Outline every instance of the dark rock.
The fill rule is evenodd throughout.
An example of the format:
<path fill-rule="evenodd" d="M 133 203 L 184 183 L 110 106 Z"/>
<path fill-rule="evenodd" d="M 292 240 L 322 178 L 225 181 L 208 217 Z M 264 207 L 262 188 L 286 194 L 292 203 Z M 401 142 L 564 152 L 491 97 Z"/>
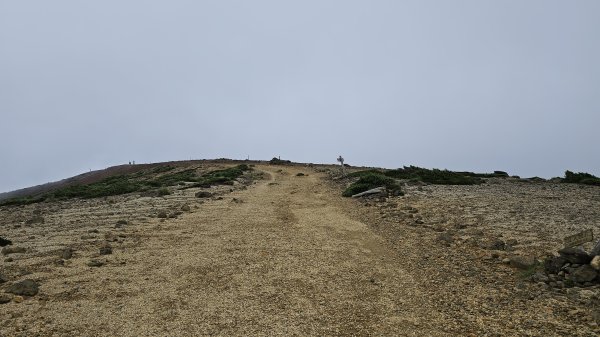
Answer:
<path fill-rule="evenodd" d="M 503 241 L 499 239 L 492 239 L 482 244 L 482 248 L 490 250 L 504 250 L 506 246 L 506 243 Z"/>
<path fill-rule="evenodd" d="M 559 253 L 560 255 L 565 257 L 570 263 L 575 264 L 581 264 L 579 265 L 587 264 L 591 261 L 592 257 L 586 253 L 583 249 L 579 248 L 572 247 L 570 248 L 565 248 L 560 250 Z"/>
<path fill-rule="evenodd" d="M 121 225 L 127 225 L 128 223 L 128 221 L 123 219 L 119 220 L 118 220 L 116 224 Z"/>
<path fill-rule="evenodd" d="M 3 304 L 8 303 L 12 300 L 12 296 L 11 296 L 7 294 L 0 294 L 0 304 Z"/>
<path fill-rule="evenodd" d="M 112 248 L 108 246 L 104 246 L 106 247 L 101 247 L 100 250 L 100 255 L 108 255 L 112 254 Z"/>
<path fill-rule="evenodd" d="M 209 192 L 204 191 L 200 191 L 195 194 L 195 197 L 200 198 L 209 198 L 213 196 L 213 194 Z"/>
<path fill-rule="evenodd" d="M 27 278 L 26 280 L 15 283 L 6 289 L 5 292 L 23 296 L 34 296 L 38 293 L 39 289 L 39 284 L 33 280 Z"/>
<path fill-rule="evenodd" d="M 0 237 L 0 247 L 4 247 L 8 245 L 12 245 L 12 241 L 5 238 L 4 237 Z"/>
<path fill-rule="evenodd" d="M 168 218 L 168 215 L 166 211 L 161 211 L 159 212 L 158 212 L 157 216 L 158 218 L 162 218 L 164 219 Z"/>
<path fill-rule="evenodd" d="M 6 257 L 4 261 L 7 262 L 12 262 L 15 260 L 11 257 L 8 257 L 7 259 Z"/>
<path fill-rule="evenodd" d="M 589 265 L 585 265 L 580 267 L 573 271 L 570 275 L 571 280 L 578 283 L 582 283 L 589 282 L 593 280 L 597 277 L 598 273 L 594 268 Z"/>
<path fill-rule="evenodd" d="M 1 252 L 3 255 L 7 255 L 17 253 L 25 253 L 26 251 L 26 249 L 22 247 L 4 247 Z"/>
<path fill-rule="evenodd" d="M 534 266 L 537 262 L 535 258 L 531 256 L 514 256 L 510 258 L 510 265 L 513 267 L 524 270 L 528 269 Z"/>
<path fill-rule="evenodd" d="M 0 273 L 0 284 L 7 282 L 8 280 L 6 276 L 4 274 Z"/>
<path fill-rule="evenodd" d="M 183 205 L 181 208 L 182 211 L 189 212 L 191 211 L 191 209 L 189 205 Z"/>
<path fill-rule="evenodd" d="M 593 257 L 594 256 L 600 256 L 600 240 L 599 240 L 592 249 L 589 255 Z"/>
<path fill-rule="evenodd" d="M 424 221 L 421 219 L 419 218 L 415 220 L 415 223 L 418 224 L 424 224 Z"/>
<path fill-rule="evenodd" d="M 558 274 L 561 270 L 562 268 L 568 261 L 565 257 L 561 256 L 555 257 L 556 256 L 553 256 L 546 258 L 544 262 L 544 267 L 545 271 L 549 274 Z"/>
<path fill-rule="evenodd" d="M 60 254 L 60 257 L 65 260 L 71 259 L 73 254 L 73 250 L 70 248 L 66 248 L 62 250 Z"/>
<path fill-rule="evenodd" d="M 86 264 L 90 267 L 100 267 L 104 265 L 104 262 L 99 260 L 92 259 Z"/>

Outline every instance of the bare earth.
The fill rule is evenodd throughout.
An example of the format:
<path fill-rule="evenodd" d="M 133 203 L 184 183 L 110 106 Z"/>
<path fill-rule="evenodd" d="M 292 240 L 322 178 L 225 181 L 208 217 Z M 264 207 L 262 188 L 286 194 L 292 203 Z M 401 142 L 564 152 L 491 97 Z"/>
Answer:
<path fill-rule="evenodd" d="M 600 212 L 600 189 L 547 190 L 535 185 L 486 185 L 482 187 L 409 187 L 407 196 L 368 202 L 343 198 L 324 172 L 302 167 L 258 166 L 254 169 L 265 172 L 265 178 L 246 188 L 242 186 L 212 188 L 223 197 L 203 200 L 193 196 L 197 189 L 179 191 L 164 198 L 130 196 L 56 204 L 0 209 L 2 233 L 28 252 L 10 255 L 15 261 L 1 263 L 3 273 L 12 281 L 32 278 L 40 283 L 40 293 L 19 303 L 0 304 L 0 336 L 186 336 L 195 335 L 240 336 L 488 336 L 526 335 L 539 336 L 597 336 L 600 332 L 595 316 L 599 288 L 592 288 L 586 301 L 575 291 L 555 291 L 520 279 L 516 271 L 500 262 L 504 256 L 525 251 L 540 254 L 560 246 L 558 238 L 571 233 L 569 226 L 580 221 L 588 221 L 598 235 Z M 517 240 L 514 251 L 490 256 L 492 252 L 480 247 L 487 239 L 500 237 Z M 544 204 L 546 229 L 532 228 L 539 210 L 530 208 L 537 200 Z M 167 220 L 155 216 L 160 209 L 173 213 L 188 204 L 191 210 Z M 38 209 L 45 219 L 45 224 L 23 224 Z M 61 248 L 74 248 L 73 258 L 57 263 Z M 448 246 L 440 244 L 439 233 L 450 233 L 454 241 Z M 98 255 L 99 248 L 108 243 L 114 250 L 111 255 Z M 99 267 L 87 266 L 91 258 L 106 263 Z M 115 229 L 116 222 L 123 219 L 130 223 Z M 515 189 L 526 194 L 513 198 Z M 309 176 L 297 177 L 299 171 Z"/>

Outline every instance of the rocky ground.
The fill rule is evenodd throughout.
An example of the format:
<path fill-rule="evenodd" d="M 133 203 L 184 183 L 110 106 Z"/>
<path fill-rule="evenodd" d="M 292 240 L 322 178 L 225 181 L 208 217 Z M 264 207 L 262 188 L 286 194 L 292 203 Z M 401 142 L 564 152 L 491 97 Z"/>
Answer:
<path fill-rule="evenodd" d="M 231 186 L 180 190 L 172 187 L 173 194 L 162 197 L 149 197 L 136 194 L 106 198 L 0 208 L 0 237 L 10 240 L 0 263 L 0 335 L 12 336 L 269 335 L 287 335 L 524 336 L 597 336 L 600 332 L 600 289 L 595 280 L 583 285 L 564 282 L 578 265 L 561 265 L 556 274 L 546 273 L 542 264 L 528 263 L 556 253 L 562 246 L 562 238 L 588 227 L 600 234 L 600 188 L 562 184 L 525 182 L 514 179 L 490 179 L 487 184 L 476 186 L 404 186 L 406 196 L 351 199 L 340 197 L 343 182 L 330 180 L 332 169 L 261 165 Z"/>
<path fill-rule="evenodd" d="M 512 178 L 505 179 L 495 178 L 482 185 L 468 186 L 438 186 L 421 184 L 405 185 L 406 196 L 361 198 L 356 201 L 371 211 L 357 210 L 356 215 L 387 240 L 414 268 L 429 295 L 428 299 L 451 323 L 444 328 L 453 335 L 477 335 L 594 336 L 600 334 L 600 276 L 593 281 L 571 284 L 561 282 L 559 277 L 545 270 L 543 262 L 550 256 L 555 257 L 563 246 L 563 237 L 591 228 L 597 238 L 600 233 L 600 189 L 595 187 L 545 182 L 534 183 Z M 421 251 L 415 256 L 405 254 L 407 242 L 419 246 Z M 590 252 L 592 242 L 583 246 Z"/>

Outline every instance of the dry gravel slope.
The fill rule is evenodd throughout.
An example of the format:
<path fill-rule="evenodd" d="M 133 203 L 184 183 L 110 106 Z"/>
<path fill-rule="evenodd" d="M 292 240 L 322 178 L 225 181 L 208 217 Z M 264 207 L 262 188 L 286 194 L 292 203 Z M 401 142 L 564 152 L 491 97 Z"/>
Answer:
<path fill-rule="evenodd" d="M 569 305 L 551 296 L 533 294 L 526 285 L 515 285 L 509 269 L 498 275 L 496 265 L 479 261 L 455 247 L 445 247 L 435 242 L 435 231 L 407 225 L 415 221 L 410 217 L 387 216 L 423 203 L 417 191 L 411 191 L 409 196 L 386 201 L 374 209 L 340 196 L 340 191 L 329 184 L 322 173 L 297 166 L 280 167 L 263 165 L 255 167 L 269 177 L 246 189 L 236 187 L 231 194 L 226 186 L 221 200 L 214 198 L 203 203 L 189 189 L 164 198 L 119 197 L 115 203 L 95 200 L 63 205 L 48 205 L 45 225 L 10 228 L 13 239 L 28 242 L 28 253 L 5 265 L 13 275 L 21 270 L 23 277 L 41 281 L 40 294 L 21 303 L 13 302 L 0 306 L 0 336 L 178 336 L 201 335 L 228 336 L 383 336 L 570 335 L 593 336 L 598 328 L 571 322 L 560 310 L 569 310 Z M 191 210 L 174 219 L 161 220 L 147 215 L 157 209 L 178 209 L 183 204 L 192 205 Z M 75 255 L 63 265 L 55 265 L 57 250 L 65 246 L 75 247 Z M 105 237 L 112 243 L 113 254 L 102 257 L 95 256 Z M 107 259 L 106 264 L 98 268 L 86 266 L 91 257 Z M 116 221 L 124 216 L 132 223 L 119 229 L 113 228 Z M 446 216 L 451 216 L 450 208 L 436 204 L 430 210 L 444 210 Z M 26 206 L 22 212 L 32 212 L 35 206 Z M 298 178 L 299 171 L 310 175 Z M 442 200 L 455 200 L 446 195 Z"/>

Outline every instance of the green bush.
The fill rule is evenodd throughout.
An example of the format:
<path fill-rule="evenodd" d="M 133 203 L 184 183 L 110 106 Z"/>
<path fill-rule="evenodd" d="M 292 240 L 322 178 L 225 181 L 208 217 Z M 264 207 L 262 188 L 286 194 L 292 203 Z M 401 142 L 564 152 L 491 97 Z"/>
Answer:
<path fill-rule="evenodd" d="M 384 174 L 389 177 L 400 179 L 419 180 L 428 183 L 442 185 L 471 185 L 484 183 L 482 179 L 478 177 L 469 176 L 462 173 L 445 170 L 420 168 L 415 166 L 412 166 L 401 168 L 387 171 Z"/>
<path fill-rule="evenodd" d="M 575 173 L 568 170 L 565 173 L 565 178 L 561 180 L 563 181 L 561 182 L 568 183 L 573 183 L 584 184 L 589 185 L 600 186 L 600 178 L 597 177 L 588 173 Z"/>
<path fill-rule="evenodd" d="M 170 195 L 171 193 L 171 191 L 167 188 L 164 187 L 159 189 L 158 190 L 157 192 L 158 196 L 163 196 Z"/>
<path fill-rule="evenodd" d="M 375 188 L 383 186 L 390 191 L 393 191 L 401 194 L 401 188 L 395 179 L 386 176 L 380 173 L 371 172 L 367 174 L 363 174 L 358 181 L 349 186 L 342 194 L 345 197 L 350 197 L 353 195 Z"/>

